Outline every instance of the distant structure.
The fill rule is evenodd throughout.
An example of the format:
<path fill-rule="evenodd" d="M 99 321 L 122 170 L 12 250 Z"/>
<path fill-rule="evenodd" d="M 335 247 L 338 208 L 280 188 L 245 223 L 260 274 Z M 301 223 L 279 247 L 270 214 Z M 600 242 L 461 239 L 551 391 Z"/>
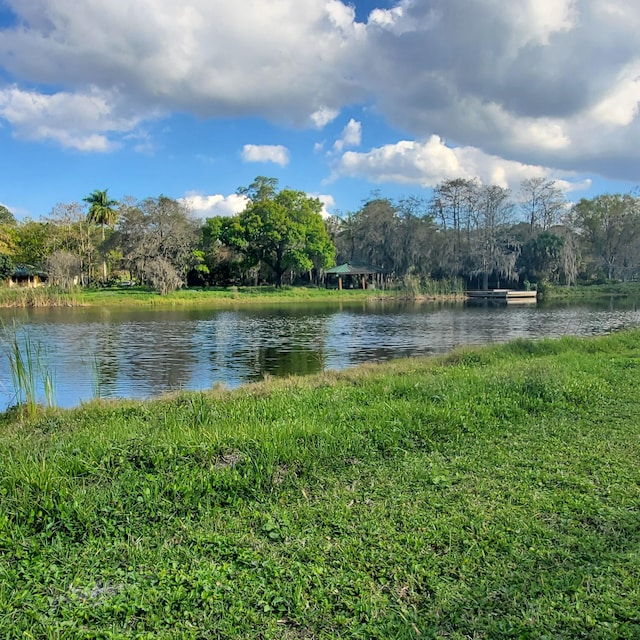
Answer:
<path fill-rule="evenodd" d="M 17 287 L 34 288 L 44 285 L 47 280 L 47 274 L 31 265 L 18 265 L 8 280 L 8 286 L 11 288 Z"/>
<path fill-rule="evenodd" d="M 337 278 L 337 287 L 339 291 L 345 288 L 359 288 L 363 289 L 372 288 L 385 288 L 388 278 L 388 272 L 373 267 L 352 265 L 348 262 L 324 271 L 327 278 L 327 287 L 331 280 L 329 276 Z"/>

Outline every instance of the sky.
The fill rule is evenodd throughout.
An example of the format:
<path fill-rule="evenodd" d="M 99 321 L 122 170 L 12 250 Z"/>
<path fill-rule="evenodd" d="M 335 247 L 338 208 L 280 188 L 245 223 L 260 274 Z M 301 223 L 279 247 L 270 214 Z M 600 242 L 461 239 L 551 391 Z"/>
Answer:
<path fill-rule="evenodd" d="M 354 0 L 351 4 L 333 0 L 0 0 L 0 202 L 18 218 L 47 216 L 58 203 L 78 202 L 94 190 L 108 189 L 110 198 L 167 196 L 186 201 L 197 216 L 231 215 L 246 205 L 235 192 L 261 175 L 278 179 L 280 187 L 301 190 L 322 200 L 328 213 L 340 215 L 357 210 L 374 195 L 396 199 L 413 195 L 429 197 L 431 188 L 444 180 L 462 177 L 511 188 L 515 195 L 523 178 L 541 177 L 556 181 L 570 200 L 630 191 L 640 184 L 640 5 L 636 0 Z"/>

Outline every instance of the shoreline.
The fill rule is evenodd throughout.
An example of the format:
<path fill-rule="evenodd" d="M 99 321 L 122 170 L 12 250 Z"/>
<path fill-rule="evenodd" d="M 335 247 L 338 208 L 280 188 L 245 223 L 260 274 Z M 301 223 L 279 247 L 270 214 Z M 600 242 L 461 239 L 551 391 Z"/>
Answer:
<path fill-rule="evenodd" d="M 171 308 L 193 306 L 212 307 L 226 307 L 234 305 L 363 301 L 461 302 L 471 299 L 467 292 L 429 292 L 393 290 L 341 290 L 300 287 L 286 287 L 279 289 L 272 287 L 237 287 L 204 289 L 182 289 L 164 296 L 145 290 L 102 289 L 80 290 L 67 293 L 42 288 L 32 289 L 0 289 L 0 308 L 8 309 L 33 308 L 94 307 L 98 306 Z M 606 297 L 640 297 L 640 283 L 618 283 L 606 285 L 588 285 L 573 287 L 549 287 L 539 294 L 539 300 L 554 300 L 581 301 Z"/>

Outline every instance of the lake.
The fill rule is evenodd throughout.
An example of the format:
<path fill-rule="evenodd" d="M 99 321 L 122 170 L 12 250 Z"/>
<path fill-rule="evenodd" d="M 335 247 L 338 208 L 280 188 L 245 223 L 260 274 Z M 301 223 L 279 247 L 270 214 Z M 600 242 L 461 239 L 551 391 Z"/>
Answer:
<path fill-rule="evenodd" d="M 0 310 L 0 319 L 11 328 L 15 320 L 19 337 L 27 334 L 30 344 L 40 348 L 43 365 L 52 373 L 56 405 L 69 408 L 93 398 L 145 398 L 180 389 L 206 389 L 218 384 L 231 388 L 272 375 L 308 374 L 331 369 L 342 369 L 365 362 L 445 353 L 460 345 L 501 343 L 520 337 L 535 338 L 568 335 L 596 335 L 640 325 L 640 307 L 628 300 L 611 298 L 598 305 L 485 305 L 375 301 L 327 304 L 321 303 L 257 306 L 220 310 L 171 310 L 72 308 L 58 309 Z M 0 349 L 0 411 L 16 402 L 10 371 L 6 336 Z"/>

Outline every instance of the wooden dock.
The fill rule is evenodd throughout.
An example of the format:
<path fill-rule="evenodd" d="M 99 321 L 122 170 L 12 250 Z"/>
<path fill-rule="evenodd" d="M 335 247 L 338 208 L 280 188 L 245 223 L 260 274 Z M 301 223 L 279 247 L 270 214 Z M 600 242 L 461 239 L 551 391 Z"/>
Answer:
<path fill-rule="evenodd" d="M 509 303 L 535 303 L 537 300 L 537 291 L 523 291 L 503 289 L 493 289 L 489 290 L 467 291 L 468 298 L 472 300 L 486 300 Z"/>

